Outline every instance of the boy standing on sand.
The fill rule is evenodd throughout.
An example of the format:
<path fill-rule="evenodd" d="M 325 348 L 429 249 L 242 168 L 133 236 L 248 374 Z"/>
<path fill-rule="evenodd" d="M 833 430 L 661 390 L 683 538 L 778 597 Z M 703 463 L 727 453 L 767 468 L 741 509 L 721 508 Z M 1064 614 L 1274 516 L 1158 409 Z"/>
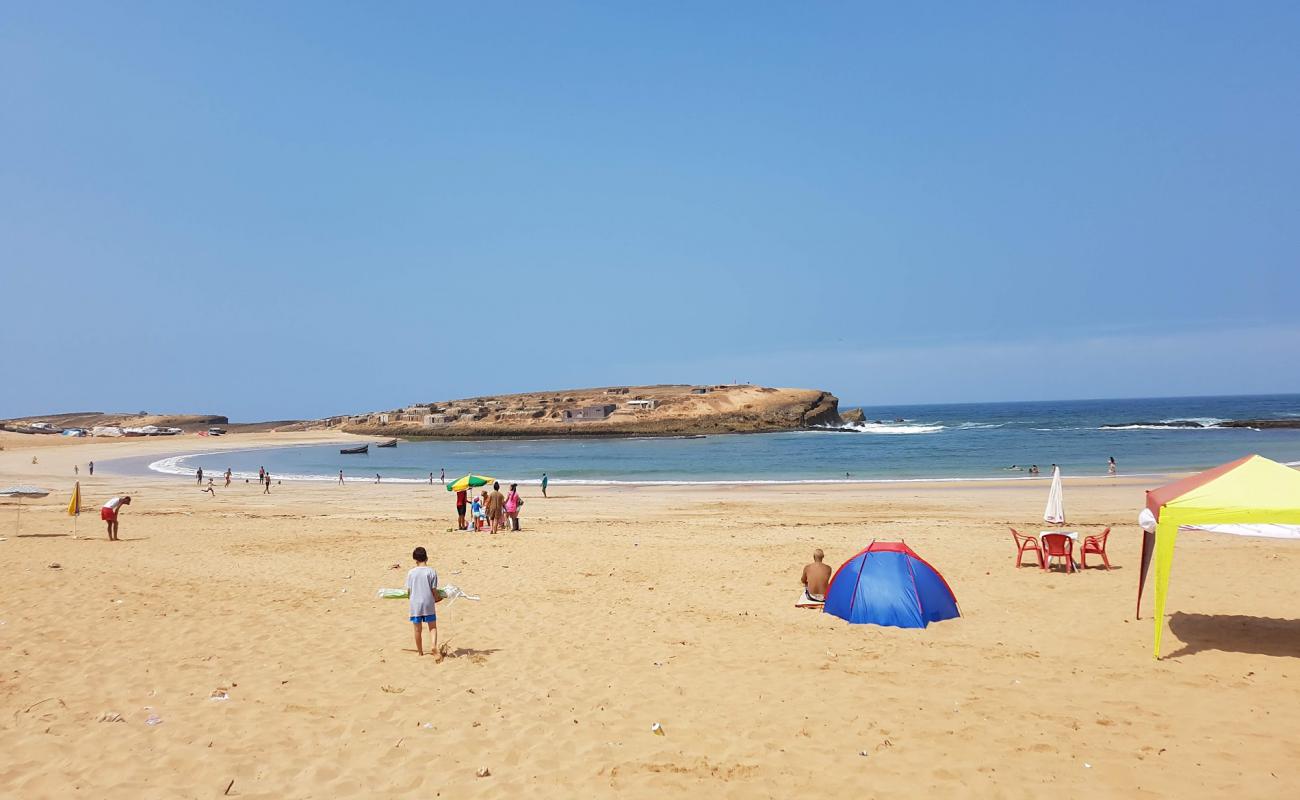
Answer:
<path fill-rule="evenodd" d="M 438 647 L 438 637 L 436 621 L 436 595 L 438 578 L 436 572 L 427 565 L 428 558 L 425 548 L 421 546 L 413 550 L 412 557 L 417 565 L 407 573 L 406 587 L 409 593 L 410 609 L 410 620 L 414 627 L 415 642 L 418 654 L 424 655 L 421 624 L 426 624 L 432 636 L 432 646 L 431 650 L 436 662 L 442 662 L 442 655 Z"/>

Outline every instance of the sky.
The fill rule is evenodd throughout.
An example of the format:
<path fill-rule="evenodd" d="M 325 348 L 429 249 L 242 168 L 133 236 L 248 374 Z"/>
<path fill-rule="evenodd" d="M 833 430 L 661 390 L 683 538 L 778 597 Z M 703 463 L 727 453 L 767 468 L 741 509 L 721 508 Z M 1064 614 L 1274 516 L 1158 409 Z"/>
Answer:
<path fill-rule="evenodd" d="M 869 404 L 1300 392 L 1300 47 L 1300 3 L 698 3 L 0 3 L 0 353 L 0 417 L 81 410 L 226 414 L 235 420 L 307 418 L 490 393 L 633 383 L 750 382 L 827 389 L 847 402 Z"/>

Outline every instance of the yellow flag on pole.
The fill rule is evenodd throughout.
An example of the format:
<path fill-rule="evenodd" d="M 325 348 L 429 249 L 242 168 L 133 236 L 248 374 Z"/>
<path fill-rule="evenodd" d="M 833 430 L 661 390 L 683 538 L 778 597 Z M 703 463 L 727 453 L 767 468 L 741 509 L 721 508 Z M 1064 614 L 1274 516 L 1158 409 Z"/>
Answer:
<path fill-rule="evenodd" d="M 81 512 L 81 499 L 80 484 L 78 480 L 75 484 L 74 489 L 68 508 L 68 514 L 72 516 L 78 516 Z"/>

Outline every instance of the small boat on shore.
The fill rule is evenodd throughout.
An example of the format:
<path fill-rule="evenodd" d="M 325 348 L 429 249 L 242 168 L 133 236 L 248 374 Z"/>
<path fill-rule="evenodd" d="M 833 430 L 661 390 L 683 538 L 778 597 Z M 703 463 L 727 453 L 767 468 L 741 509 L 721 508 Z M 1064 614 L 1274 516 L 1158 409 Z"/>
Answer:
<path fill-rule="evenodd" d="M 395 448 L 397 445 L 397 439 L 393 438 L 385 442 L 379 443 L 376 446 L 379 448 Z"/>
<path fill-rule="evenodd" d="M 369 443 L 358 447 L 340 449 L 340 454 L 368 454 Z"/>

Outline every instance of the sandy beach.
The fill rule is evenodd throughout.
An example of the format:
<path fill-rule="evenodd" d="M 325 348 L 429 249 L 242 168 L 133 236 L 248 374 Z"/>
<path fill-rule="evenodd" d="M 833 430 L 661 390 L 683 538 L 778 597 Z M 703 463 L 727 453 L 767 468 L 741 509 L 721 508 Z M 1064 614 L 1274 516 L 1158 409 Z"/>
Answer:
<path fill-rule="evenodd" d="M 1284 542 L 1185 533 L 1175 561 L 1163 661 L 1151 659 L 1152 621 L 1133 619 L 1140 535 L 1134 521 L 1150 479 L 1067 481 L 1070 527 L 1092 533 L 1112 524 L 1111 570 L 1066 574 L 1014 568 L 1009 527 L 1038 532 L 1045 498 L 1041 485 L 914 484 L 805 487 L 552 488 L 550 499 L 525 486 L 524 532 L 492 536 L 455 533 L 451 497 L 438 486 L 284 483 L 267 495 L 241 482 L 210 497 L 186 479 L 84 472 L 93 459 L 339 439 L 338 435 L 263 433 L 204 440 L 92 441 L 0 434 L 0 485 L 31 483 L 55 490 L 47 499 L 24 501 L 21 535 L 15 535 L 15 502 L 0 501 L 0 750 L 0 795 L 8 797 L 360 797 L 675 796 L 692 790 L 716 797 L 862 796 L 1283 797 L 1300 793 L 1300 619 L 1300 549 Z M 874 539 L 904 540 L 946 576 L 964 617 L 915 631 L 857 625 L 794 607 L 801 567 L 818 546 L 835 567 Z M 426 546 L 440 578 L 482 598 L 439 609 L 446 661 L 415 656 L 405 602 L 375 599 L 379 587 L 401 586 L 415 545 Z M 97 507 L 120 492 L 135 498 L 121 516 L 121 543 L 107 542 Z M 76 523 L 65 513 L 77 463 L 87 510 Z"/>

